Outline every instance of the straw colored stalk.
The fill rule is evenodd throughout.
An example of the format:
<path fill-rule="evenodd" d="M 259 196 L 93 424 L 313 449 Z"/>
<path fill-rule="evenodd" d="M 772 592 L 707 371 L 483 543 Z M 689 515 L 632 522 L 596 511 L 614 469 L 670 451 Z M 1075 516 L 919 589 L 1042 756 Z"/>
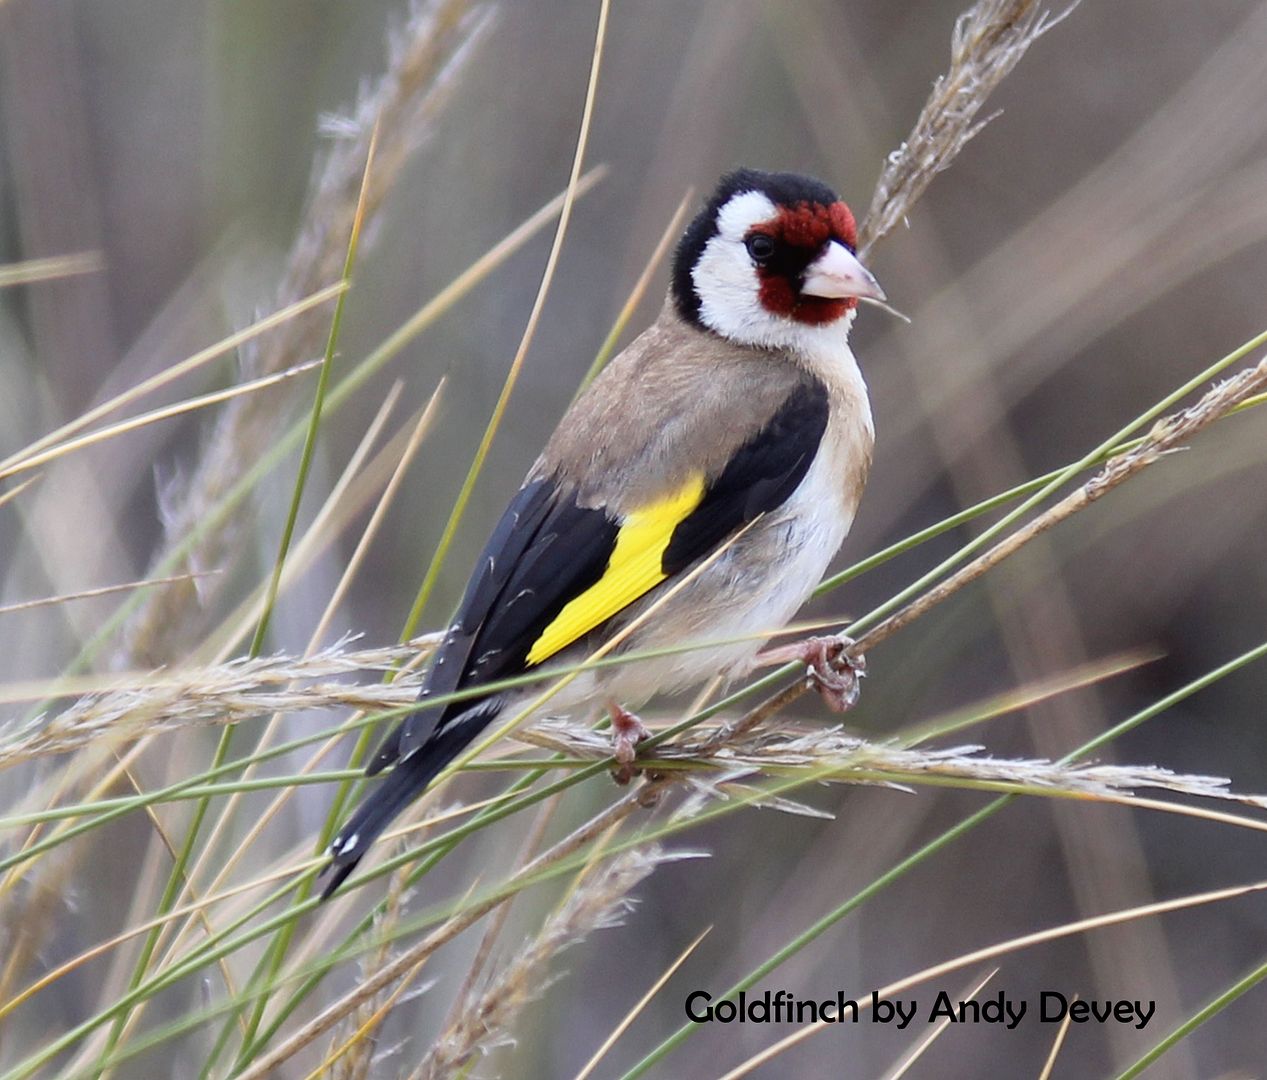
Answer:
<path fill-rule="evenodd" d="M 305 215 L 277 292 L 276 306 L 281 307 L 339 278 L 357 208 L 371 133 L 378 122 L 378 149 L 365 198 L 365 227 L 372 230 L 379 209 L 410 155 L 426 142 L 438 112 L 451 97 L 461 73 L 491 23 L 492 7 L 467 0 L 430 0 L 417 6 L 402 29 L 390 37 L 388 68 L 347 117 L 327 119 L 325 129 L 338 136 L 314 174 Z M 242 462 L 257 458 L 275 437 L 278 402 L 272 399 L 262 404 L 243 400 L 226 406 L 203 447 L 192 474 L 180 490 L 164 493 L 163 504 L 165 543 L 153 558 L 153 565 L 165 565 L 171 551 L 204 522 L 210 510 L 241 476 Z M 206 592 L 183 586 L 151 595 L 130 621 L 117 666 L 167 662 L 181 653 L 187 616 L 206 601 Z M 245 346 L 240 357 L 246 372 L 266 373 L 281 369 L 314 352 L 328 325 L 315 316 L 290 321 L 262 342 Z M 241 514 L 204 534 L 184 561 L 187 567 L 226 567 L 240 548 Z"/>

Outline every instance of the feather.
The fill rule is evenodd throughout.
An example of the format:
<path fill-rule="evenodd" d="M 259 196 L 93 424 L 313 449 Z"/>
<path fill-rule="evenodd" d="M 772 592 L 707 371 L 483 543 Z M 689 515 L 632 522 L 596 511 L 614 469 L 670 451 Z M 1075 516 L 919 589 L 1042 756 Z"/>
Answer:
<path fill-rule="evenodd" d="M 568 602 L 534 642 L 526 657 L 527 666 L 534 666 L 550 658 L 598 627 L 669 576 L 665 566 L 665 553 L 680 526 L 700 504 L 705 491 L 703 478 L 698 475 L 670 496 L 629 513 L 621 523 L 614 547 L 599 580 Z"/>

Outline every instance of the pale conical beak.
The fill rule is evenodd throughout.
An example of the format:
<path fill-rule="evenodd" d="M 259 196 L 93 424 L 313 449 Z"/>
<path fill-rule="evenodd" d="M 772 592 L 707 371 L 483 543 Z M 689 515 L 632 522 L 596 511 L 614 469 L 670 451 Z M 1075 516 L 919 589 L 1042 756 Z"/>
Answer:
<path fill-rule="evenodd" d="M 884 291 L 874 277 L 842 243 L 832 240 L 826 249 L 806 270 L 801 287 L 801 294 L 806 296 L 837 299 L 846 298 L 856 298 L 882 301 L 886 299 Z"/>

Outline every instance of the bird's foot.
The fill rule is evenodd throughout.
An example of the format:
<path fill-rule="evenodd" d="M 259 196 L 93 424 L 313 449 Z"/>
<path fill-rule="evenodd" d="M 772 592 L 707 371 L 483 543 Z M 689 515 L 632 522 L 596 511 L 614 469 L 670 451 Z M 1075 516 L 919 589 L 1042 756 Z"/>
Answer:
<path fill-rule="evenodd" d="M 863 655 L 852 656 L 849 651 L 855 641 L 844 635 L 810 637 L 802 641 L 764 651 L 755 658 L 754 663 L 763 666 L 771 666 L 796 661 L 806 664 L 806 679 L 833 711 L 844 712 L 856 705 L 860 692 L 860 682 L 866 673 L 866 661 Z"/>
<path fill-rule="evenodd" d="M 613 754 L 618 766 L 613 772 L 614 778 L 618 784 L 627 785 L 638 770 L 634 766 L 637 744 L 652 734 L 636 715 L 614 701 L 609 701 L 607 707 L 612 724 L 613 738 Z"/>

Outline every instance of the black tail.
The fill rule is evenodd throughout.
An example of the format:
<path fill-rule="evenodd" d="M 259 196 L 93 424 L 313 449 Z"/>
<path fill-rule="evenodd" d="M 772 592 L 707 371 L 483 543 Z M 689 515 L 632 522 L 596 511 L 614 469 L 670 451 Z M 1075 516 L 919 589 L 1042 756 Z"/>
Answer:
<path fill-rule="evenodd" d="M 397 764 L 381 783 L 370 793 L 330 844 L 331 860 L 326 869 L 331 875 L 322 892 L 322 900 L 327 899 L 353 871 L 373 843 L 397 815 L 422 794 L 436 776 L 474 739 L 485 724 L 474 725 L 460 721 L 430 740 L 416 752 Z"/>

